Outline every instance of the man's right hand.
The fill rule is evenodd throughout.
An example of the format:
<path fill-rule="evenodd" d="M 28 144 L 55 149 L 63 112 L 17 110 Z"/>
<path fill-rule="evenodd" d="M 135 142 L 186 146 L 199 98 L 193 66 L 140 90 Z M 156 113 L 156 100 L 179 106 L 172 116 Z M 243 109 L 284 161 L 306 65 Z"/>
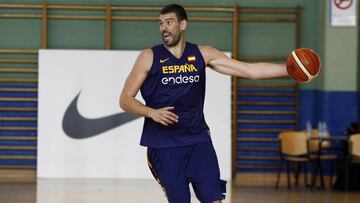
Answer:
<path fill-rule="evenodd" d="M 178 118 L 179 118 L 176 114 L 171 111 L 172 109 L 173 111 L 174 107 L 163 107 L 165 108 L 158 109 L 154 109 L 149 111 L 148 116 L 154 120 L 154 121 L 159 123 L 165 126 L 167 126 L 178 122 Z"/>

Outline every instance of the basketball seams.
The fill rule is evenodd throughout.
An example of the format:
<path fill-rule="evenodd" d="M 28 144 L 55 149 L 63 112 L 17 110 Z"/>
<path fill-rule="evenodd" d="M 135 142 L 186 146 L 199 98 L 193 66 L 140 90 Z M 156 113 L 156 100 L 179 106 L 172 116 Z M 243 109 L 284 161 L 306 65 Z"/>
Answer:
<path fill-rule="evenodd" d="M 306 48 L 300 48 L 293 50 L 288 56 L 286 66 L 287 71 L 289 75 L 290 76 L 298 82 L 302 83 L 306 83 L 311 81 L 318 76 L 318 75 L 320 71 L 320 59 L 318 55 L 313 50 Z"/>
<path fill-rule="evenodd" d="M 293 56 L 290 54 L 287 60 L 287 70 L 289 75 L 294 78 L 297 78 L 297 81 L 302 82 L 306 82 L 308 79 L 307 75 L 303 72 L 302 71 L 298 66 Z"/>
<path fill-rule="evenodd" d="M 304 65 L 298 57 L 295 51 L 291 51 L 293 52 L 291 53 L 297 64 L 298 64 L 301 69 L 305 74 L 308 78 L 308 81 L 312 80 L 314 77 L 314 76 L 310 74 L 308 70 L 306 69 Z"/>
<path fill-rule="evenodd" d="M 317 54 L 312 51 L 312 50 L 305 48 L 304 49 L 297 52 L 295 53 L 301 53 L 301 55 L 298 54 L 299 59 L 303 62 L 304 57 L 309 64 L 306 65 L 303 63 L 311 75 L 316 75 L 319 71 L 317 69 L 319 66 L 319 62 Z"/>
<path fill-rule="evenodd" d="M 320 64 L 320 60 L 318 56 L 314 51 L 310 49 L 306 49 L 305 52 L 311 60 L 312 64 L 312 69 L 309 70 L 313 76 L 314 75 L 315 77 L 319 74 L 321 66 Z M 315 68 L 318 67 L 318 69 Z"/>
<path fill-rule="evenodd" d="M 295 52 L 297 56 L 301 62 L 304 66 L 304 67 L 308 68 L 311 64 L 311 57 L 310 60 L 306 57 L 308 56 L 306 50 L 306 49 L 302 50 L 295 50 Z"/>

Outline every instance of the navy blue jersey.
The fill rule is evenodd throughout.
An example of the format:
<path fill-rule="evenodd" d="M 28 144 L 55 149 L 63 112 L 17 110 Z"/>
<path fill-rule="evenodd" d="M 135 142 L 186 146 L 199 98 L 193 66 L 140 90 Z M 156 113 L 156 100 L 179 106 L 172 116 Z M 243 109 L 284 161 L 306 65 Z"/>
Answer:
<path fill-rule="evenodd" d="M 168 126 L 164 126 L 154 121 L 150 118 L 145 118 L 145 120 L 140 144 L 147 147 L 162 148 L 184 146 L 192 145 L 198 143 L 211 141 L 209 134 L 209 129 L 205 121 L 203 111 L 205 92 L 205 62 L 197 45 L 187 42 L 183 54 L 179 59 L 172 55 L 171 53 L 163 44 L 152 47 L 153 55 L 153 63 L 146 79 L 140 89 L 142 96 L 146 102 L 146 106 L 156 109 L 172 106 L 174 107 L 173 112 L 179 116 L 179 122 Z"/>

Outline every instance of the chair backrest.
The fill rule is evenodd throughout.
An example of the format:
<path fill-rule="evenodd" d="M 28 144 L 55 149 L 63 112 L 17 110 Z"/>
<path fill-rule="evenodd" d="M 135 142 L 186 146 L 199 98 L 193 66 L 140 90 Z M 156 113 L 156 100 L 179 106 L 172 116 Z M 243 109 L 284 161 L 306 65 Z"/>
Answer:
<path fill-rule="evenodd" d="M 307 145 L 308 138 L 306 133 L 304 132 L 294 131 L 290 131 L 288 132 L 281 132 L 279 136 L 280 144 L 280 152 L 283 154 L 293 156 L 299 156 L 308 154 L 308 143 Z"/>
<path fill-rule="evenodd" d="M 309 151 L 311 152 L 315 152 L 319 151 L 319 144 L 320 140 L 315 139 L 311 139 L 309 143 Z M 321 146 L 322 149 L 327 149 L 331 148 L 331 142 L 329 141 L 322 141 Z M 311 137 L 318 137 L 319 135 L 318 130 L 316 129 L 312 129 L 311 133 Z"/>
<path fill-rule="evenodd" d="M 356 123 L 350 123 L 350 124 L 347 128 L 347 135 L 357 134 L 360 133 L 360 122 Z"/>
<path fill-rule="evenodd" d="M 319 140 L 310 140 L 309 145 L 309 151 L 311 152 L 315 152 L 319 151 Z M 318 130 L 314 129 L 312 129 L 311 133 L 311 137 L 318 137 Z"/>
<path fill-rule="evenodd" d="M 350 151 L 351 155 L 357 156 L 360 157 L 360 133 L 356 134 L 350 136 L 351 147 Z"/>

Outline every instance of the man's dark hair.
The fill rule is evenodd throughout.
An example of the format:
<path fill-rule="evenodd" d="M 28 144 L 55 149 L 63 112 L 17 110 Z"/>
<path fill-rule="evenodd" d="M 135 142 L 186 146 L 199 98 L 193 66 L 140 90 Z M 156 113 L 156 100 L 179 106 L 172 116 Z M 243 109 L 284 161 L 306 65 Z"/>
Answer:
<path fill-rule="evenodd" d="M 183 20 L 187 20 L 187 14 L 185 10 L 181 5 L 175 4 L 171 4 L 169 5 L 168 5 L 162 8 L 162 11 L 161 9 L 160 14 L 162 14 L 175 13 L 179 22 Z"/>

